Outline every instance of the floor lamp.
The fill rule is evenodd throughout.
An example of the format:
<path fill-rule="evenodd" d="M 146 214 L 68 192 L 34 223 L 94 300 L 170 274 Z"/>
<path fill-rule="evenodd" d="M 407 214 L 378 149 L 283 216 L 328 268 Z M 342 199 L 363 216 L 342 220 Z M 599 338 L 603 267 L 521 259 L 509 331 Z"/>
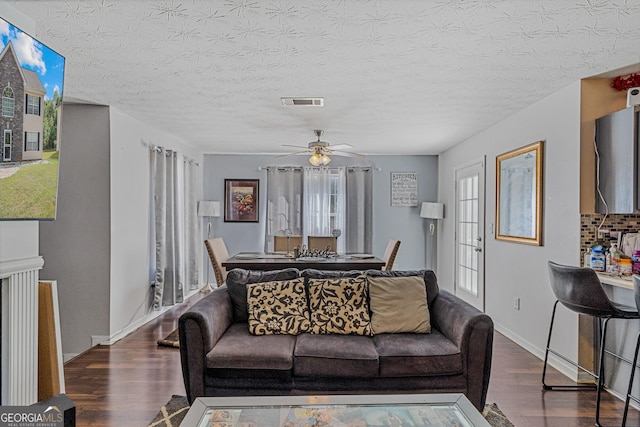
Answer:
<path fill-rule="evenodd" d="M 211 217 L 220 217 L 220 201 L 198 201 L 198 217 L 207 217 L 207 239 L 211 239 L 212 224 Z M 200 290 L 203 292 L 208 292 L 214 289 L 209 279 L 210 275 L 210 267 L 207 267 L 207 282 L 205 286 Z"/>
<path fill-rule="evenodd" d="M 444 204 L 431 202 L 423 202 L 421 206 L 420 217 L 430 219 L 429 229 L 425 241 L 425 260 L 426 268 L 435 271 L 436 267 L 435 251 L 436 247 L 437 239 L 435 220 L 442 219 L 444 216 Z"/>

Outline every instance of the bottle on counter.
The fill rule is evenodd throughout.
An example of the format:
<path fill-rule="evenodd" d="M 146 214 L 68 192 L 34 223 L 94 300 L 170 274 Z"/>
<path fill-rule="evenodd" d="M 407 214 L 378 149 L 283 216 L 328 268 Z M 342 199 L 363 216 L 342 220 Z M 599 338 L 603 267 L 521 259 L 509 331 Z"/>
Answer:
<path fill-rule="evenodd" d="M 620 259 L 619 268 L 619 274 L 622 276 L 631 276 L 632 274 L 632 260 L 629 258 L 622 258 Z"/>
<path fill-rule="evenodd" d="M 607 267 L 607 271 L 614 274 L 618 274 L 619 272 L 619 266 L 621 258 L 619 252 L 614 250 L 611 254 L 610 261 L 610 263 Z"/>
<path fill-rule="evenodd" d="M 583 267 L 586 268 L 590 268 L 591 260 L 591 248 L 587 248 L 584 255 L 583 263 Z"/>
<path fill-rule="evenodd" d="M 595 271 L 605 272 L 605 256 L 603 250 L 600 248 L 593 248 L 591 252 L 590 267 Z"/>
<path fill-rule="evenodd" d="M 632 263 L 632 274 L 640 274 L 640 250 L 634 250 L 632 258 L 631 257 Z"/>

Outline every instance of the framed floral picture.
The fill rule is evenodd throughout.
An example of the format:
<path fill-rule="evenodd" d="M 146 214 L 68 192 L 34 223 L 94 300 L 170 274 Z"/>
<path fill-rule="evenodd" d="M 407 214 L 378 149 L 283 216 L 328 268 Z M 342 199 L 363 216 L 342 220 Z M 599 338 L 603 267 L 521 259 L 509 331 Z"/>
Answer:
<path fill-rule="evenodd" d="M 259 200 L 259 180 L 255 179 L 225 179 L 224 222 L 259 222 L 258 214 Z"/>

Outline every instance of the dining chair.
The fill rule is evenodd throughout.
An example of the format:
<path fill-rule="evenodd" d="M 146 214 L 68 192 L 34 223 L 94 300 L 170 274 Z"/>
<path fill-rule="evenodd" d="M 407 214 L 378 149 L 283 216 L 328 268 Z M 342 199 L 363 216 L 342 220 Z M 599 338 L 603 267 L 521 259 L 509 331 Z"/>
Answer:
<path fill-rule="evenodd" d="M 302 246 L 302 236 L 298 235 L 287 236 L 283 236 L 276 235 L 274 238 L 274 252 L 291 252 L 297 246 L 301 248 Z M 289 239 L 289 242 L 287 246 L 287 239 Z"/>
<path fill-rule="evenodd" d="M 384 271 L 390 271 L 392 268 L 396 258 L 399 247 L 402 241 L 390 239 L 388 243 L 383 256 L 383 261 L 385 261 L 385 264 L 382 269 Z"/>
<path fill-rule="evenodd" d="M 640 399 L 637 398 L 631 395 L 632 391 L 633 385 L 640 347 L 640 333 L 638 333 L 634 355 L 631 366 L 631 370 L 627 393 L 625 401 L 624 413 L 622 423 L 622 427 L 626 427 L 626 422 L 630 401 L 633 400 L 637 403 L 640 403 Z M 633 279 L 633 284 L 636 308 L 640 314 L 640 276 L 634 274 Z"/>
<path fill-rule="evenodd" d="M 337 252 L 337 237 L 333 236 L 307 236 L 308 249 L 313 250 L 324 250 L 328 248 L 332 251 Z"/>
<path fill-rule="evenodd" d="M 221 286 L 226 282 L 227 270 L 222 266 L 222 262 L 226 261 L 229 257 L 228 251 L 224 242 L 223 238 L 219 237 L 217 238 L 209 239 L 205 240 L 205 245 L 214 271 L 217 287 Z"/>
<path fill-rule="evenodd" d="M 610 319 L 640 319 L 640 315 L 637 309 L 612 302 L 608 297 L 595 271 L 589 268 L 562 265 L 549 261 L 548 265 L 552 290 L 556 298 L 553 308 L 545 354 L 542 377 L 543 390 L 581 390 L 587 388 L 596 390 L 596 407 L 595 418 L 596 426 L 601 426 L 599 419 L 601 394 L 604 383 L 604 361 L 607 327 Z M 598 320 L 598 326 L 600 331 L 599 360 L 597 368 L 597 373 L 588 369 L 550 348 L 555 315 L 558 303 L 579 314 L 591 316 Z M 549 352 L 594 378 L 596 384 L 556 385 L 547 385 L 545 381 Z"/>

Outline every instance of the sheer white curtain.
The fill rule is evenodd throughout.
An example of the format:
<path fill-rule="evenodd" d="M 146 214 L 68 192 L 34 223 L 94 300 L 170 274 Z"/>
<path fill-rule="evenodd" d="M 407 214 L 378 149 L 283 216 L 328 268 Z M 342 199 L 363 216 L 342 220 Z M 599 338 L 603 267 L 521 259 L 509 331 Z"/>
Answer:
<path fill-rule="evenodd" d="M 152 257 L 155 285 L 154 289 L 153 308 L 157 309 L 184 301 L 185 288 L 194 289 L 198 286 L 198 272 L 195 237 L 199 235 L 197 231 L 196 202 L 193 192 L 196 186 L 194 169 L 196 165 L 184 160 L 183 156 L 175 151 L 159 147 L 151 147 L 151 177 L 153 230 L 155 231 L 152 237 L 154 250 Z"/>
<path fill-rule="evenodd" d="M 299 167 L 269 167 L 267 170 L 267 212 L 265 248 L 265 252 L 272 252 L 274 248 L 274 241 L 273 236 L 278 235 L 285 235 L 286 231 L 290 230 L 292 235 L 302 235 L 302 217 L 301 213 L 302 205 L 302 169 Z"/>
<path fill-rule="evenodd" d="M 304 216 L 303 229 L 303 242 L 309 235 L 316 236 L 331 236 L 334 229 L 338 229 L 343 234 L 345 230 L 345 168 L 323 168 L 305 167 L 303 178 L 303 192 L 304 196 L 303 207 Z M 344 237 L 338 237 L 337 252 L 344 253 L 345 248 Z"/>

